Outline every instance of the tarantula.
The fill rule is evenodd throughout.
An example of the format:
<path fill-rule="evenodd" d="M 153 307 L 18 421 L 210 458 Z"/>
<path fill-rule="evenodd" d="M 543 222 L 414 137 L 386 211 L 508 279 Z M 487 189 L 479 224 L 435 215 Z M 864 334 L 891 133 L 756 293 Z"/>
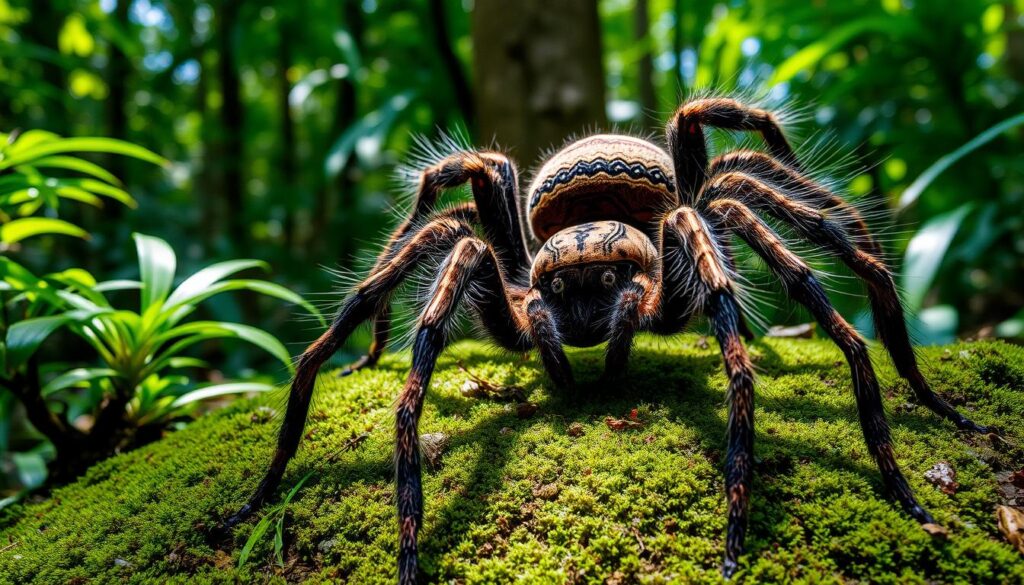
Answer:
<path fill-rule="evenodd" d="M 933 523 L 933 517 L 917 502 L 896 461 L 879 388 L 863 338 L 833 307 L 810 267 L 786 246 L 764 215 L 837 258 L 865 282 L 878 334 L 895 364 L 922 404 L 962 429 L 983 433 L 991 432 L 963 416 L 932 391 L 917 365 L 892 275 L 881 259 L 881 249 L 855 208 L 804 173 L 773 112 L 718 98 L 684 102 L 667 125 L 668 152 L 649 141 L 622 135 L 595 135 L 569 144 L 544 163 L 530 187 L 527 204 L 530 230 L 544 244 L 531 257 L 519 212 L 517 171 L 509 157 L 494 151 L 459 151 L 422 170 L 412 214 L 394 231 L 369 274 L 345 300 L 329 329 L 300 356 L 274 458 L 250 501 L 225 524 L 233 526 L 259 508 L 276 489 L 302 435 L 317 372 L 361 323 L 373 320 L 373 340 L 366 355 L 344 373 L 376 364 L 388 341 L 391 321 L 389 296 L 426 259 L 444 259 L 415 331 L 411 372 L 397 402 L 395 456 L 399 529 L 398 573 L 401 584 L 417 580 L 417 533 L 423 517 L 418 422 L 430 379 L 460 302 L 469 304 L 493 341 L 517 353 L 536 349 L 552 381 L 560 388 L 573 385 L 573 376 L 562 344 L 587 347 L 606 342 L 606 375 L 624 371 L 635 333 L 676 334 L 697 314 L 706 315 L 719 344 L 729 382 L 728 450 L 725 465 L 728 518 L 723 573 L 727 578 L 737 570 L 745 535 L 753 462 L 754 371 L 741 337 L 751 338 L 739 304 L 731 242 L 735 235 L 764 260 L 791 298 L 805 307 L 844 354 L 850 368 L 862 432 L 888 492 L 921 524 Z M 709 161 L 703 127 L 759 132 L 770 154 L 752 150 L 734 151 Z M 469 182 L 475 202 L 439 211 L 440 192 Z"/>

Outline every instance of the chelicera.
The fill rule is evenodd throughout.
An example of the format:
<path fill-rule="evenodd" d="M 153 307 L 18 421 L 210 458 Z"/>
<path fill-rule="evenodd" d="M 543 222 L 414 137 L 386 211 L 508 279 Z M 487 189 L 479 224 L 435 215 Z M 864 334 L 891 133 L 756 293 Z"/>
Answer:
<path fill-rule="evenodd" d="M 681 331 L 697 314 L 706 316 L 720 347 L 729 383 L 728 447 L 725 465 L 728 518 L 723 573 L 727 578 L 737 570 L 746 528 L 753 462 L 754 372 L 742 339 L 750 337 L 738 299 L 732 245 L 742 242 L 761 258 L 785 289 L 789 298 L 805 307 L 844 354 L 848 363 L 865 440 L 889 494 L 920 524 L 933 524 L 933 517 L 918 503 L 896 461 L 879 388 L 864 339 L 832 306 L 813 270 L 789 248 L 767 219 L 842 261 L 865 285 L 878 333 L 896 367 L 922 404 L 961 429 L 982 433 L 991 431 L 966 418 L 931 390 L 917 364 L 892 276 L 881 258 L 881 248 L 854 207 L 805 174 L 773 113 L 728 99 L 701 99 L 682 104 L 667 125 L 667 150 L 645 140 L 622 135 L 596 135 L 569 144 L 543 164 L 526 197 L 528 227 L 543 244 L 531 255 L 518 207 L 519 189 L 516 167 L 504 154 L 488 151 L 459 151 L 422 170 L 412 214 L 394 231 L 369 274 L 346 299 L 329 329 L 301 354 L 274 458 L 250 501 L 226 525 L 236 525 L 272 496 L 301 438 L 317 372 L 362 322 L 373 321 L 374 338 L 367 354 L 344 373 L 375 364 L 389 340 L 391 292 L 428 259 L 443 260 L 416 326 L 411 371 L 396 405 L 396 477 L 399 537 L 398 581 L 411 584 L 417 580 L 417 533 L 422 521 L 421 464 L 417 426 L 432 373 L 460 303 L 468 304 L 494 342 L 515 352 L 536 351 L 556 386 L 571 386 L 574 379 L 562 345 L 591 346 L 606 342 L 606 375 L 624 371 L 634 335 L 642 330 L 669 336 Z M 767 151 L 740 150 L 709 160 L 704 126 L 760 133 Z M 475 202 L 441 210 L 437 205 L 440 192 L 469 182 Z"/>

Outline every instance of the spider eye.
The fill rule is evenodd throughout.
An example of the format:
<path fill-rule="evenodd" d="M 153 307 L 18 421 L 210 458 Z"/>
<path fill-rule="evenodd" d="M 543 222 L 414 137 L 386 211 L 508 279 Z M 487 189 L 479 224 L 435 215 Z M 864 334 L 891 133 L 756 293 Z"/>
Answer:
<path fill-rule="evenodd" d="M 560 278 L 556 277 L 557 278 L 552 279 L 550 286 L 552 292 L 556 294 L 560 294 L 564 291 L 565 287 L 564 281 Z"/>
<path fill-rule="evenodd" d="M 615 272 L 611 270 L 607 270 L 602 274 L 601 281 L 603 285 L 607 288 L 611 288 L 615 284 L 616 280 L 616 276 Z"/>

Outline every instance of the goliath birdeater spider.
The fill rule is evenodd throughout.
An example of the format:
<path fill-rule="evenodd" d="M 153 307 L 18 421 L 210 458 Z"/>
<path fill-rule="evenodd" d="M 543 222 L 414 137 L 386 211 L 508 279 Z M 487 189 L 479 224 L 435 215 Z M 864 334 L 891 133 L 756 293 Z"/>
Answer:
<path fill-rule="evenodd" d="M 621 135 L 595 135 L 569 144 L 544 163 L 530 187 L 527 201 L 530 230 L 544 244 L 531 256 L 518 210 L 519 187 L 515 166 L 503 153 L 461 150 L 421 170 L 414 210 L 393 233 L 370 273 L 346 299 L 328 331 L 306 349 L 299 360 L 276 450 L 266 474 L 248 503 L 225 524 L 232 527 L 258 509 L 276 489 L 302 435 L 317 372 L 360 324 L 372 319 L 374 335 L 368 353 L 345 373 L 375 364 L 389 341 L 391 292 L 427 259 L 444 260 L 416 327 L 411 370 L 397 403 L 395 456 L 399 529 L 398 573 L 401 584 L 417 580 L 417 533 L 422 521 L 421 466 L 417 426 L 427 388 L 460 301 L 468 303 L 493 341 L 517 353 L 535 349 L 556 386 L 572 386 L 573 376 L 562 345 L 591 346 L 607 341 L 606 374 L 624 370 L 635 333 L 677 334 L 696 314 L 705 314 L 719 343 L 729 381 L 728 447 L 725 468 L 728 517 L 723 574 L 733 575 L 744 542 L 752 475 L 754 371 L 741 337 L 751 338 L 739 304 L 731 244 L 734 237 L 746 244 L 780 280 L 788 296 L 805 307 L 844 354 L 850 368 L 862 432 L 889 494 L 920 524 L 933 524 L 932 516 L 918 504 L 896 461 L 879 388 L 863 338 L 833 307 L 810 267 L 784 244 L 765 216 L 838 259 L 865 283 L 878 334 L 899 372 L 923 404 L 961 429 L 984 433 L 991 431 L 964 417 L 930 389 L 917 364 L 892 276 L 881 258 L 882 251 L 857 209 L 805 174 L 773 114 L 731 99 L 698 99 L 681 105 L 667 125 L 668 152 L 648 141 Z M 734 151 L 709 161 L 704 126 L 760 133 L 769 154 L 751 150 Z M 475 202 L 439 211 L 439 193 L 469 182 Z"/>

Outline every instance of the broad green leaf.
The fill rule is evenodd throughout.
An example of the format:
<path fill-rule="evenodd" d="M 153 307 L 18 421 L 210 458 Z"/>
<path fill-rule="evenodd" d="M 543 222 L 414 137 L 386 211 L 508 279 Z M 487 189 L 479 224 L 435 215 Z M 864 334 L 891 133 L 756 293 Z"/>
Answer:
<path fill-rule="evenodd" d="M 143 147 L 116 139 L 97 137 L 84 137 L 80 138 L 68 138 L 44 142 L 24 149 L 19 149 L 7 157 L 0 155 L 0 170 L 27 163 L 39 158 L 48 157 L 52 155 L 74 152 L 91 152 L 117 154 L 124 155 L 163 166 L 168 163 L 164 158 Z"/>
<path fill-rule="evenodd" d="M 176 266 L 176 257 L 173 250 L 164 240 L 154 237 L 137 233 L 133 235 L 136 242 L 142 282 L 141 306 L 140 310 L 144 312 L 156 303 L 161 303 L 166 299 L 172 285 Z"/>
<path fill-rule="evenodd" d="M 964 204 L 959 208 L 932 218 L 925 223 L 910 240 L 905 256 L 901 281 L 908 309 L 913 312 L 921 308 L 926 294 L 930 289 L 944 257 L 963 220 L 973 208 L 973 204 Z"/>
<path fill-rule="evenodd" d="M 129 290 L 136 290 L 142 288 L 142 283 L 138 281 L 123 279 L 99 282 L 93 288 L 95 291 L 102 292 Z"/>
<path fill-rule="evenodd" d="M 236 323 L 207 321 L 197 321 L 176 327 L 158 338 L 162 341 L 185 336 L 198 335 L 227 338 L 236 338 L 244 340 L 265 350 L 288 367 L 289 371 L 293 369 L 291 355 L 282 343 L 272 335 L 260 329 L 250 326 Z"/>
<path fill-rule="evenodd" d="M 13 220 L 0 226 L 0 242 L 9 244 L 18 242 L 26 238 L 41 235 L 66 235 L 89 240 L 89 234 L 85 230 L 66 221 L 53 218 L 31 217 Z"/>
<path fill-rule="evenodd" d="M 902 194 L 899 201 L 899 206 L 902 210 L 914 203 L 925 189 L 943 172 L 962 158 L 989 142 L 1001 134 L 1013 128 L 1024 124 L 1024 112 L 999 123 L 986 130 L 954 151 L 940 158 L 921 174 Z"/>
<path fill-rule="evenodd" d="M 57 134 L 44 130 L 32 129 L 21 133 L 7 151 L 13 155 L 42 144 L 57 141 L 63 139 Z"/>
<path fill-rule="evenodd" d="M 115 185 L 121 185 L 120 180 L 114 175 L 102 167 L 96 164 L 83 159 L 71 156 L 58 155 L 39 159 L 32 162 L 32 167 L 57 168 L 76 171 L 89 175 L 106 182 Z"/>
<path fill-rule="evenodd" d="M 103 208 L 103 202 L 101 198 L 86 190 L 78 187 L 66 186 L 55 190 L 56 194 L 62 198 L 86 204 L 98 208 Z"/>
<path fill-rule="evenodd" d="M 274 283 L 260 280 L 243 280 L 239 279 L 221 282 L 211 286 L 187 299 L 187 306 L 183 303 L 181 309 L 169 319 L 169 323 L 175 324 L 191 312 L 195 305 L 208 298 L 224 292 L 236 290 L 245 290 L 284 300 L 302 307 L 319 320 L 321 325 L 326 327 L 327 323 L 321 313 L 309 302 L 296 293 L 285 287 Z M 169 298 L 167 306 L 168 311 L 172 308 Z"/>
<path fill-rule="evenodd" d="M 25 453 L 12 453 L 13 463 L 18 475 L 19 481 L 26 489 L 33 489 L 40 486 L 46 480 L 47 474 L 46 461 L 39 452 L 29 452 Z"/>
<path fill-rule="evenodd" d="M 172 409 L 177 409 L 192 403 L 215 397 L 236 394 L 240 394 L 254 392 L 266 392 L 273 391 L 276 387 L 271 384 L 251 382 L 237 382 L 233 383 L 226 383 L 203 387 L 189 392 L 177 398 L 171 405 Z"/>
<path fill-rule="evenodd" d="M 166 304 L 168 308 L 183 303 L 194 303 L 193 298 L 201 295 L 211 286 L 229 275 L 251 268 L 260 268 L 269 272 L 269 265 L 264 261 L 243 259 L 217 263 L 200 270 L 188 278 L 177 287 L 167 300 Z"/>
<path fill-rule="evenodd" d="M 75 319 L 69 314 L 31 318 L 15 323 L 8 329 L 6 338 L 7 350 L 7 366 L 10 370 L 14 370 L 26 363 L 48 336 L 58 329 L 66 325 Z"/>
<path fill-rule="evenodd" d="M 64 179 L 59 181 L 59 185 L 65 185 L 77 187 L 115 200 L 125 205 L 130 208 L 137 208 L 138 205 L 134 198 L 125 190 L 115 186 L 94 179 L 86 178 L 84 179 Z"/>
<path fill-rule="evenodd" d="M 176 369 L 187 368 L 210 368 L 209 364 L 205 361 L 200 359 L 184 356 L 170 358 L 167 363 L 168 367 Z"/>
<path fill-rule="evenodd" d="M 115 370 L 107 368 L 78 368 L 69 371 L 53 379 L 43 386 L 41 393 L 44 397 L 64 389 L 76 386 L 83 382 L 90 381 L 99 378 L 103 378 L 116 376 L 119 374 Z"/>

